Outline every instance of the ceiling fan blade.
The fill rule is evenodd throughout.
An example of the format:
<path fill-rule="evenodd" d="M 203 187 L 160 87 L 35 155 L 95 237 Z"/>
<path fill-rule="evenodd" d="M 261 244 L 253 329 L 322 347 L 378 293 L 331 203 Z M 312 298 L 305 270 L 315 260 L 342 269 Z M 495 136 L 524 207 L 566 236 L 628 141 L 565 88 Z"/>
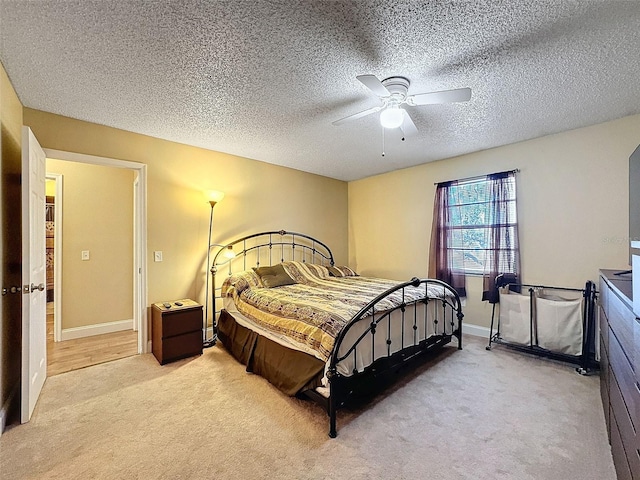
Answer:
<path fill-rule="evenodd" d="M 375 94 L 380 97 L 386 97 L 390 95 L 390 93 L 387 89 L 376 76 L 372 75 L 360 75 L 355 77 Z"/>
<path fill-rule="evenodd" d="M 412 95 L 407 98 L 407 102 L 411 105 L 419 105 L 436 104 L 460 102 L 465 102 L 470 100 L 471 96 L 471 88 L 461 88 L 458 89 Z"/>
<path fill-rule="evenodd" d="M 384 107 L 382 106 L 378 106 L 371 108 L 361 112 L 345 117 L 336 121 L 332 122 L 333 125 L 339 125 L 365 116 L 379 111 Z"/>
<path fill-rule="evenodd" d="M 403 123 L 400 127 L 405 137 L 411 137 L 417 134 L 418 131 L 415 125 L 408 112 L 405 109 Z"/>

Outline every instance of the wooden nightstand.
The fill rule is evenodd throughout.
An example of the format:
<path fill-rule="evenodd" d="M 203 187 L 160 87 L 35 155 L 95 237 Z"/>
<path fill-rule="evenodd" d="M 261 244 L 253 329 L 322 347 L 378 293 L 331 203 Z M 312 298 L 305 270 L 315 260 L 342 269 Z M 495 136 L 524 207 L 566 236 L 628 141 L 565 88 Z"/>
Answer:
<path fill-rule="evenodd" d="M 168 307 L 162 302 L 152 304 L 152 352 L 161 365 L 183 358 L 202 354 L 203 344 L 203 335 L 202 331 L 203 321 L 202 305 L 190 299 L 167 302 Z"/>

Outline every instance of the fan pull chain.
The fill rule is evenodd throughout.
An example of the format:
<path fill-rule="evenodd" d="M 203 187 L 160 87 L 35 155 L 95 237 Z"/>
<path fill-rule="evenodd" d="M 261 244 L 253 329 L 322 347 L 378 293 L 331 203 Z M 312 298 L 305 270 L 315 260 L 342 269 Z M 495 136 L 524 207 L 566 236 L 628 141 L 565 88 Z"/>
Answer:
<path fill-rule="evenodd" d="M 385 129 L 386 128 L 382 127 L 382 157 L 386 156 L 385 155 Z"/>

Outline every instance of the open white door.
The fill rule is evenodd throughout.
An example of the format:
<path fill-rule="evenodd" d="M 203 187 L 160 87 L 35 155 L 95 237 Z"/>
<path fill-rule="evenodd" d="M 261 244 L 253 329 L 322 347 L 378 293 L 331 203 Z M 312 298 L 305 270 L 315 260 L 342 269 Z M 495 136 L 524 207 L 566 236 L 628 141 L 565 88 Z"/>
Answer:
<path fill-rule="evenodd" d="M 45 221 L 45 190 L 46 156 L 29 127 L 23 127 L 22 144 L 22 281 L 23 285 L 22 306 L 22 344 L 21 423 L 29 422 L 46 378 L 47 369 L 46 352 L 46 293 L 45 288 L 46 270 Z"/>

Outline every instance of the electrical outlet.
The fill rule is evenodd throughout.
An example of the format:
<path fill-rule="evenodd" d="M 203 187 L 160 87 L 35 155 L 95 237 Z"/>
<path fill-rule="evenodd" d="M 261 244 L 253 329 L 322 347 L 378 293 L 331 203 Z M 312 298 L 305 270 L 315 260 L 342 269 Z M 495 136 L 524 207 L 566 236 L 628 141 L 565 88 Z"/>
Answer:
<path fill-rule="evenodd" d="M 161 251 L 154 251 L 154 262 L 162 262 L 163 260 L 163 252 Z"/>
<path fill-rule="evenodd" d="M 81 253 L 81 257 L 82 261 L 86 261 L 90 260 L 90 254 L 89 250 L 83 250 Z"/>

